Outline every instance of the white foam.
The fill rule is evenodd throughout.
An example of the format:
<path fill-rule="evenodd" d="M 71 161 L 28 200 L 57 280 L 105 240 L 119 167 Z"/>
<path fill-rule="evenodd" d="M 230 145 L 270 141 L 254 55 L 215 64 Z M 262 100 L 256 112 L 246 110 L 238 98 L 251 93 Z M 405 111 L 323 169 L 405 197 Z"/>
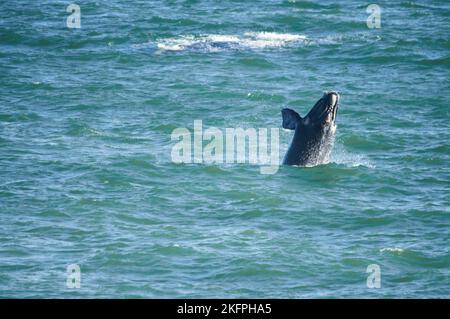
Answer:
<path fill-rule="evenodd" d="M 400 253 L 404 251 L 402 248 L 394 247 L 386 247 L 388 248 L 384 248 L 380 249 L 380 252 L 391 252 Z"/>
<path fill-rule="evenodd" d="M 192 36 L 181 36 L 183 37 L 175 38 L 169 38 L 157 43 L 157 48 L 161 50 L 170 51 L 180 51 L 193 44 L 200 41 L 194 38 L 196 37 Z"/>
<path fill-rule="evenodd" d="M 209 35 L 205 37 L 208 40 L 218 42 L 222 42 L 227 43 L 225 42 L 233 43 L 237 43 L 240 41 L 239 37 L 231 35 Z"/>
<path fill-rule="evenodd" d="M 306 36 L 302 35 L 292 34 L 279 33 L 271 32 L 248 32 L 243 34 L 245 35 L 245 36 L 254 38 L 275 41 L 287 41 L 285 42 L 294 41 L 298 41 L 305 40 Z"/>
<path fill-rule="evenodd" d="M 188 49 L 195 49 L 207 52 L 217 52 L 225 50 L 248 49 L 263 49 L 302 45 L 307 46 L 315 46 L 340 45 L 346 42 L 358 41 L 373 42 L 381 40 L 380 36 L 364 32 L 348 34 L 332 34 L 316 38 L 310 38 L 304 35 L 287 33 L 267 32 L 246 32 L 242 34 L 232 35 L 216 34 L 194 35 L 182 35 L 175 37 L 158 39 L 155 41 L 151 41 L 140 44 L 134 44 L 133 47 L 138 49 L 156 45 L 158 53 L 166 51 L 182 51 Z"/>
<path fill-rule="evenodd" d="M 347 42 L 351 42 L 355 41 L 360 42 L 376 42 L 382 39 L 380 36 L 376 35 L 375 36 L 365 32 L 361 32 L 354 34 L 333 34 L 318 38 L 313 39 L 309 39 L 307 43 L 309 45 L 320 45 L 318 46 L 327 45 L 341 45 Z"/>
<path fill-rule="evenodd" d="M 159 50 L 168 51 L 179 51 L 191 48 L 203 49 L 209 52 L 226 50 L 229 49 L 256 49 L 273 48 L 285 46 L 291 43 L 305 41 L 307 36 L 293 34 L 269 32 L 248 32 L 241 35 L 227 35 L 213 34 L 196 36 L 188 35 L 170 38 L 160 39 L 156 41 L 156 45 Z"/>

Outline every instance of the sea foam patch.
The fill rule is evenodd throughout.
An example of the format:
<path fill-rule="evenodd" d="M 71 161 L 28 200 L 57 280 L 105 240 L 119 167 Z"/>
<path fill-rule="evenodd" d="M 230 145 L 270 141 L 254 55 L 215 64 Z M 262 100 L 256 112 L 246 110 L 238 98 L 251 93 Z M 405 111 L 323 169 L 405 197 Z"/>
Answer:
<path fill-rule="evenodd" d="M 205 50 L 209 52 L 220 51 L 230 49 L 260 49 L 282 47 L 294 43 L 303 42 L 307 40 L 307 36 L 294 34 L 269 32 L 247 32 L 242 35 L 224 35 L 216 34 L 193 36 L 195 35 L 188 35 L 157 40 L 156 45 L 159 50 L 166 51 L 180 51 L 188 49 L 196 49 Z"/>
<path fill-rule="evenodd" d="M 332 34 L 321 37 L 313 38 L 298 34 L 270 32 L 246 32 L 239 35 L 212 34 L 196 35 L 180 35 L 175 37 L 161 38 L 143 43 L 131 45 L 135 49 L 145 49 L 149 48 L 156 49 L 157 53 L 169 51 L 175 51 L 194 50 L 206 52 L 219 52 L 227 50 L 257 50 L 286 47 L 311 46 L 341 45 L 347 42 L 375 42 L 381 40 L 380 35 L 373 36 L 367 33 L 345 34 Z"/>
<path fill-rule="evenodd" d="M 387 252 L 396 253 L 400 253 L 404 252 L 404 249 L 397 247 L 386 247 L 388 248 L 384 248 L 380 249 L 380 252 Z"/>

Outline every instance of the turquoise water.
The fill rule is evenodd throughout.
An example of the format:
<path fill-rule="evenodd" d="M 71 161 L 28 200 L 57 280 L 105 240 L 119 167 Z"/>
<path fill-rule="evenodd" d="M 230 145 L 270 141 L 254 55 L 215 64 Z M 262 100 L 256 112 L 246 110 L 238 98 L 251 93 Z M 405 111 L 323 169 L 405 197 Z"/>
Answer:
<path fill-rule="evenodd" d="M 381 29 L 367 28 L 366 2 L 354 1 L 130 1 L 81 1 L 81 29 L 66 27 L 68 1 L 2 1 L 0 11 L 0 297 L 89 297 L 178 297 L 237 297 L 333 298 L 450 297 L 450 145 L 449 87 L 450 55 L 450 4 L 446 1 L 376 1 L 381 8 Z M 280 108 L 292 107 L 304 115 L 325 90 L 335 89 L 341 93 L 335 146 L 329 163 L 309 168 L 281 167 L 275 175 L 260 174 L 257 164 L 176 164 L 171 161 L 172 131 L 178 127 L 193 128 L 193 120 L 202 120 L 205 127 L 281 127 Z M 77 263 L 81 269 L 81 289 L 66 287 L 66 266 Z M 372 263 L 381 266 L 381 288 L 368 289 L 366 268 Z M 280 130 L 281 158 L 290 143 L 292 132 Z"/>

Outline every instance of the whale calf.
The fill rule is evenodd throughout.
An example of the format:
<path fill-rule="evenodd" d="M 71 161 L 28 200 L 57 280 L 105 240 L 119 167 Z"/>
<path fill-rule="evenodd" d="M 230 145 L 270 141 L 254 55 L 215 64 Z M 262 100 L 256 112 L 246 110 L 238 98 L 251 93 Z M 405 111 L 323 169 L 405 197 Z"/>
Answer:
<path fill-rule="evenodd" d="M 332 147 L 333 147 L 336 128 L 336 116 L 338 108 L 339 96 L 337 92 L 331 91 L 324 94 L 315 104 L 309 112 L 306 117 L 302 118 L 296 111 L 285 107 L 282 111 L 282 126 L 284 129 L 295 130 L 292 141 L 283 161 L 284 165 L 312 166 L 328 162 Z"/>

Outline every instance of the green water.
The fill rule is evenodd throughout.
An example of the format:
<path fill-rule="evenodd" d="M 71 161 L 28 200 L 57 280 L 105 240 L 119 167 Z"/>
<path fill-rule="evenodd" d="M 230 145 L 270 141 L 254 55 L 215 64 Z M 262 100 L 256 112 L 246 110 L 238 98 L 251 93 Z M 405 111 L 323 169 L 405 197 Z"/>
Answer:
<path fill-rule="evenodd" d="M 384 298 L 397 297 L 450 297 L 450 166 L 449 125 L 450 9 L 449 1 L 377 1 L 381 9 L 381 28 L 368 29 L 366 3 L 359 1 L 125 1 L 81 1 L 81 29 L 66 27 L 68 1 L 3 1 L 0 5 L 0 297 L 77 297 L 177 297 L 259 297 L 312 298 L 333 297 Z M 171 132 L 180 126 L 192 129 L 194 120 L 202 120 L 205 127 L 281 127 L 280 108 L 292 107 L 304 115 L 325 90 L 335 89 L 341 93 L 336 140 L 330 163 L 309 168 L 281 167 L 275 175 L 260 174 L 257 164 L 175 164 L 171 158 Z M 77 263 L 81 269 L 81 289 L 66 287 L 66 266 Z M 381 268 L 381 288 L 368 289 L 366 268 L 373 263 Z M 292 132 L 280 130 L 280 160 L 292 139 Z"/>

